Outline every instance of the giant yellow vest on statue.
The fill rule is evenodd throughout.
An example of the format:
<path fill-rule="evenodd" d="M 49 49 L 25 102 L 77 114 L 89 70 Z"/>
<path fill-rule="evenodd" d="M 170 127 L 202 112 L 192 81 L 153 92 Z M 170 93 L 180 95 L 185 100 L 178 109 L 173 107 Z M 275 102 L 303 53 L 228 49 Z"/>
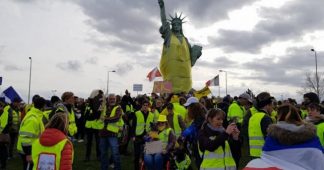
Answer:
<path fill-rule="evenodd" d="M 170 44 L 167 48 L 164 44 L 160 63 L 160 70 L 164 80 L 166 81 L 170 81 L 172 84 L 172 88 L 174 93 L 185 92 L 189 92 L 189 89 L 190 91 L 192 86 L 191 71 L 191 64 L 190 53 L 188 45 L 186 40 L 184 36 L 182 38 L 182 42 L 180 42 L 176 36 L 172 33 L 170 37 Z"/>
<path fill-rule="evenodd" d="M 265 142 L 263 134 L 261 128 L 261 121 L 262 119 L 265 115 L 265 113 L 259 112 L 255 113 L 254 113 L 249 120 L 248 131 L 249 140 L 250 152 L 250 156 L 256 157 L 260 157 L 262 152 L 262 148 Z"/>
<path fill-rule="evenodd" d="M 202 170 L 221 169 L 232 170 L 236 170 L 236 165 L 231 153 L 231 151 L 229 145 L 227 141 L 225 141 L 225 146 L 224 150 L 222 146 L 219 146 L 215 151 L 211 152 L 210 152 L 207 150 L 205 150 L 202 163 L 201 164 L 200 169 Z"/>
<path fill-rule="evenodd" d="M 64 139 L 58 143 L 56 145 L 47 147 L 40 144 L 39 139 L 37 139 L 32 145 L 32 159 L 34 164 L 33 166 L 33 170 L 44 169 L 50 168 L 52 170 L 60 170 L 61 153 L 63 150 L 66 143 L 71 141 Z M 72 154 L 72 161 L 73 159 L 73 155 L 75 154 Z"/>

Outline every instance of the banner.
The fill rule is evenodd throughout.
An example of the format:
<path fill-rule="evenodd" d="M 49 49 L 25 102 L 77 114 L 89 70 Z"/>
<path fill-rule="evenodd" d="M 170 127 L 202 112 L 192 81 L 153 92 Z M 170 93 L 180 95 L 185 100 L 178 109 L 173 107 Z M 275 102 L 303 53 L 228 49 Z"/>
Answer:
<path fill-rule="evenodd" d="M 153 93 L 172 93 L 172 83 L 168 81 L 155 81 L 154 84 L 153 89 Z"/>
<path fill-rule="evenodd" d="M 143 89 L 143 85 L 141 84 L 133 84 L 133 91 L 142 91 Z"/>
<path fill-rule="evenodd" d="M 196 91 L 194 92 L 194 96 L 198 98 L 199 99 L 204 96 L 208 96 L 211 92 L 211 91 L 208 86 L 205 86 L 204 88 L 198 91 Z"/>

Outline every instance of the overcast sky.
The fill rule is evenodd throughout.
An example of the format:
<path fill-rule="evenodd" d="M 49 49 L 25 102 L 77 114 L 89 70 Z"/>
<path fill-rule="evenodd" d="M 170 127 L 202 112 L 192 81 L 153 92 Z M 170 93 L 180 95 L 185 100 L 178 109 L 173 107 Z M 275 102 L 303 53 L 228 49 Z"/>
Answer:
<path fill-rule="evenodd" d="M 109 91 L 118 94 L 123 94 L 127 88 L 135 95 L 132 91 L 132 84 L 143 84 L 145 90 L 139 93 L 151 93 L 153 84 L 146 77 L 147 73 L 159 64 L 163 40 L 158 30 L 161 24 L 159 7 L 157 0 L 73 0 L 69 1 L 57 0 L 0 0 L 0 74 L 3 78 L 3 83 L 0 87 L 2 91 L 9 86 L 13 86 L 27 102 L 29 70 L 30 66 L 29 57 L 32 57 L 32 77 L 31 94 L 39 94 L 47 98 L 54 94 L 60 95 L 65 91 L 73 91 L 77 96 L 88 97 L 93 89 L 101 89 L 106 90 L 107 82 L 107 72 L 115 69 L 117 73 L 109 73 Z M 324 22 L 323 18 L 324 14 L 324 1 L 315 0 L 204 0 L 165 0 L 167 14 L 174 15 L 176 11 L 186 16 L 183 26 L 184 34 L 192 44 L 203 45 L 203 54 L 192 69 L 193 88 L 198 89 L 202 88 L 206 81 L 218 74 L 220 74 L 220 82 L 221 96 L 225 95 L 225 73 L 218 73 L 220 69 L 227 71 L 228 94 L 239 95 L 249 88 L 256 94 L 262 91 L 267 91 L 279 99 L 288 97 L 301 98 L 296 92 L 303 86 L 306 72 L 315 72 L 315 66 L 314 53 L 309 50 L 314 47 L 318 55 L 318 70 L 322 73 L 324 64 Z M 213 95 L 218 96 L 218 87 L 212 87 Z"/>

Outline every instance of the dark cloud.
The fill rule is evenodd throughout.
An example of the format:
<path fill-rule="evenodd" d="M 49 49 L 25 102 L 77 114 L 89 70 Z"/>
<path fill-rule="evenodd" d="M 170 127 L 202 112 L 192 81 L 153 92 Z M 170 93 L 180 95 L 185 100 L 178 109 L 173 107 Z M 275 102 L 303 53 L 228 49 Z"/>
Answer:
<path fill-rule="evenodd" d="M 143 50 L 143 46 L 150 44 L 157 44 L 161 39 L 158 30 L 160 25 L 160 11 L 158 1 L 144 0 L 137 1 L 125 0 L 112 0 L 102 1 L 96 0 L 92 1 L 82 0 L 78 0 L 77 3 L 89 18 L 86 23 L 90 25 L 101 33 L 109 38 L 109 41 L 105 42 L 95 40 L 91 40 L 98 44 L 107 46 L 107 44 L 114 47 L 129 50 L 136 50 L 138 51 Z M 247 4 L 250 4 L 257 0 L 248 0 L 244 1 L 238 0 L 204 0 L 203 2 L 199 0 L 190 0 L 185 1 L 165 1 L 166 13 L 168 17 L 170 13 L 173 16 L 175 12 L 181 12 L 190 19 L 196 27 L 200 27 L 212 24 L 219 20 L 227 18 L 228 12 L 229 10 L 238 9 Z"/>
<path fill-rule="evenodd" d="M 251 62 L 246 62 L 248 63 L 243 64 L 243 69 L 252 70 L 252 74 L 248 76 L 244 76 L 243 79 L 258 80 L 272 84 L 289 85 L 299 87 L 301 86 L 305 77 L 305 73 L 309 71 L 315 71 L 315 62 L 314 53 L 310 52 L 311 46 L 305 46 L 303 47 L 294 47 L 286 49 L 286 55 L 282 56 L 277 56 L 267 57 L 260 59 L 256 59 Z M 318 66 L 324 65 L 324 60 L 318 60 Z M 317 53 L 320 55 L 324 55 L 323 53 Z"/>
<path fill-rule="evenodd" d="M 261 8 L 259 13 L 262 19 L 255 27 L 252 31 L 219 30 L 220 37 L 210 37 L 209 41 L 216 46 L 223 48 L 227 52 L 239 51 L 242 52 L 256 53 L 260 52 L 261 48 L 276 41 L 280 41 L 291 40 L 299 41 L 301 37 L 307 33 L 310 33 L 317 30 L 323 30 L 324 24 L 324 20 L 320 19 L 319 20 L 319 16 L 324 16 L 324 11 L 322 8 L 324 5 L 324 1 L 312 0 L 305 1 L 303 0 L 297 0 L 293 1 L 289 1 L 280 8 Z"/>
<path fill-rule="evenodd" d="M 82 65 L 79 61 L 75 60 L 71 60 L 69 61 L 60 63 L 59 62 L 56 66 L 61 69 L 63 70 L 74 71 L 80 71 L 82 67 Z"/>
<path fill-rule="evenodd" d="M 5 71 L 22 71 L 23 69 L 15 65 L 5 65 L 4 68 Z"/>

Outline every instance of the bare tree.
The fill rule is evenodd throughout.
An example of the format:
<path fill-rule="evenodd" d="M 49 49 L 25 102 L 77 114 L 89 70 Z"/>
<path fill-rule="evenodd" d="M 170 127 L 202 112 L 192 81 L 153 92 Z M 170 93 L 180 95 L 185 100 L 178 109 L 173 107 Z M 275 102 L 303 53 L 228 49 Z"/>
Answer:
<path fill-rule="evenodd" d="M 324 95 L 324 72 L 318 73 L 318 82 L 319 86 L 317 90 L 317 86 L 316 75 L 315 73 L 307 72 L 305 75 L 305 81 L 303 86 L 299 92 L 298 90 L 298 93 L 303 94 L 309 92 L 313 92 L 317 94 L 318 94 L 319 98 L 322 99 Z"/>

